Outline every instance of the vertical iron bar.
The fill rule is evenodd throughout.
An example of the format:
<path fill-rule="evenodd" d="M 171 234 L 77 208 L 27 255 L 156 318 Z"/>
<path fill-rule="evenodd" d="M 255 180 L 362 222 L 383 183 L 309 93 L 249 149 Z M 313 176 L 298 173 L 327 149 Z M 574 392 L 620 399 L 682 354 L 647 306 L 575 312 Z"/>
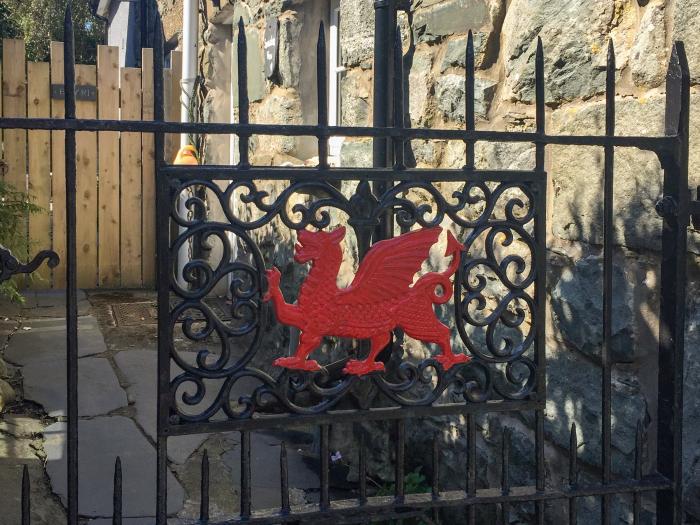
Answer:
<path fill-rule="evenodd" d="M 205 448 L 202 458 L 201 467 L 201 483 L 200 520 L 201 523 L 206 524 L 209 519 L 209 482 L 210 482 L 208 453 Z"/>
<path fill-rule="evenodd" d="M 398 502 L 403 502 L 405 493 L 404 481 L 405 473 L 405 419 L 396 419 L 396 453 L 395 476 L 395 497 Z"/>
<path fill-rule="evenodd" d="M 571 428 L 569 454 L 569 484 L 572 489 L 577 487 L 578 483 L 578 476 L 577 451 L 578 447 L 577 434 L 577 428 L 575 423 L 572 423 Z M 575 525 L 577 522 L 577 502 L 575 497 L 569 497 L 569 525 Z"/>
<path fill-rule="evenodd" d="M 690 93 L 690 76 L 684 45 L 680 42 L 675 42 L 667 79 L 667 94 L 666 133 L 679 137 L 679 146 L 673 158 L 664 159 L 664 199 L 670 199 L 675 209 L 663 215 L 659 348 L 657 470 L 673 482 L 673 490 L 657 492 L 657 522 L 672 525 L 680 525 L 682 521 L 682 451 L 684 340 L 685 320 L 687 228 L 689 224 L 689 202 L 688 179 Z"/>
<path fill-rule="evenodd" d="M 643 438 L 642 425 L 641 421 L 638 421 L 636 430 L 635 449 L 635 458 L 634 477 L 638 482 L 642 477 L 642 464 L 643 442 Z M 642 522 L 640 520 L 641 510 L 641 504 L 642 492 L 635 492 L 633 495 L 633 524 L 638 525 Z"/>
<path fill-rule="evenodd" d="M 436 434 L 433 439 L 432 456 L 433 472 L 432 491 L 432 495 L 433 499 L 439 499 L 439 473 L 440 455 L 439 434 Z"/>
<path fill-rule="evenodd" d="M 546 336 L 545 332 L 546 320 L 546 236 L 547 184 L 545 176 L 537 184 L 535 188 L 535 231 L 537 247 L 536 252 L 536 272 L 535 295 L 537 314 L 536 326 L 535 359 L 537 370 L 537 397 L 540 403 L 544 403 L 546 399 Z M 536 55 L 535 73 L 536 93 L 536 131 L 541 140 L 536 145 L 536 171 L 544 175 L 545 171 L 545 142 L 542 141 L 545 133 L 545 86 L 543 45 L 541 40 L 538 36 Z M 544 410 L 539 409 L 535 411 L 536 479 L 536 488 L 538 492 L 545 492 L 544 419 Z M 544 525 L 545 509 L 545 500 L 538 500 L 535 504 L 537 525 Z"/>
<path fill-rule="evenodd" d="M 321 491 L 320 506 L 321 510 L 326 510 L 330 507 L 329 484 L 329 458 L 330 454 L 329 449 L 329 425 L 325 424 L 321 426 L 321 449 L 320 453 L 321 477 Z"/>
<path fill-rule="evenodd" d="M 360 434 L 359 453 L 359 486 L 360 504 L 363 505 L 367 503 L 367 495 L 366 472 L 366 456 L 365 435 L 362 430 Z"/>
<path fill-rule="evenodd" d="M 465 129 L 472 132 L 475 128 L 475 67 L 473 37 L 471 28 L 468 33 L 466 52 L 465 87 L 466 92 L 465 101 Z M 466 162 L 465 169 L 472 170 L 475 168 L 475 142 L 468 140 L 465 141 L 466 147 Z"/>
<path fill-rule="evenodd" d="M 241 433 L 241 507 L 240 512 L 241 518 L 249 518 L 251 515 L 251 502 L 252 498 L 251 487 L 251 450 L 250 431 L 244 430 Z"/>
<path fill-rule="evenodd" d="M 537 42 L 535 66 L 536 100 L 536 131 L 540 136 L 540 140 L 536 145 L 536 171 L 543 171 L 545 166 L 545 144 L 542 140 L 545 132 L 545 87 L 544 64 L 544 58 L 542 41 L 539 36 Z"/>
<path fill-rule="evenodd" d="M 30 501 L 30 483 L 28 470 L 28 466 L 26 464 L 23 466 L 21 492 L 21 525 L 30 525 L 31 516 Z"/>
<path fill-rule="evenodd" d="M 122 525 L 122 511 L 123 507 L 122 500 L 122 470 L 120 457 L 118 455 L 115 461 L 113 488 L 113 525 Z"/>
<path fill-rule="evenodd" d="M 476 428 L 474 414 L 467 414 L 467 473 L 466 488 L 467 496 L 472 497 L 476 496 Z M 475 525 L 476 521 L 476 507 L 472 504 L 467 508 L 468 521 L 468 525 Z"/>
<path fill-rule="evenodd" d="M 238 83 L 238 105 L 239 111 L 238 120 L 240 124 L 249 124 L 249 104 L 247 82 L 247 41 L 245 31 L 245 27 L 242 16 L 240 17 L 238 23 L 237 54 L 237 71 L 238 75 L 237 79 Z M 249 145 L 249 135 L 243 133 L 239 135 L 239 167 L 243 169 L 250 167 L 248 151 Z"/>
<path fill-rule="evenodd" d="M 154 138 L 156 196 L 156 246 L 157 268 L 158 324 L 158 351 L 157 366 L 158 370 L 157 431 L 156 524 L 165 525 L 167 518 L 167 437 L 170 400 L 169 390 L 170 376 L 169 350 L 167 341 L 169 340 L 169 280 L 170 276 L 169 225 L 170 190 L 167 178 L 161 174 L 165 153 L 165 133 L 157 132 Z M 165 120 L 164 90 L 163 69 L 164 71 L 163 32 L 160 19 L 156 15 L 154 31 L 154 120 L 161 122 Z"/>
<path fill-rule="evenodd" d="M 393 58 L 393 125 L 396 127 L 404 127 L 404 122 L 403 70 L 403 53 L 400 29 L 397 25 L 395 32 Z M 405 141 L 403 137 L 396 137 L 394 140 L 394 169 L 401 170 L 405 168 Z"/>
<path fill-rule="evenodd" d="M 286 443 L 282 441 L 280 451 L 280 468 L 281 490 L 281 512 L 287 515 L 290 511 L 290 503 L 288 477 L 288 460 Z"/>
<path fill-rule="evenodd" d="M 319 133 L 318 140 L 318 167 L 324 169 L 328 167 L 328 137 L 327 133 L 328 123 L 328 106 L 327 83 L 327 64 L 326 51 L 325 28 L 322 20 L 319 26 L 319 31 L 317 45 L 317 105 Z"/>
<path fill-rule="evenodd" d="M 390 73 L 391 69 L 392 39 L 394 12 L 394 4 L 389 0 L 374 0 L 375 16 L 373 86 L 373 127 L 388 127 L 391 111 L 391 91 L 392 79 Z M 385 137 L 375 137 L 373 141 L 373 167 L 388 167 L 388 161 L 391 157 L 391 141 Z M 374 241 L 389 238 L 393 235 L 393 214 L 390 208 L 381 217 Z M 378 181 L 373 183 L 374 194 L 379 198 L 390 188 L 391 181 Z"/>
<path fill-rule="evenodd" d="M 511 429 L 507 427 L 503 430 L 502 445 L 502 456 L 501 461 L 502 465 L 501 478 L 501 491 L 503 495 L 508 495 L 510 492 L 510 449 Z M 506 525 L 509 523 L 509 505 L 506 501 L 501 504 L 501 524 Z"/>
<path fill-rule="evenodd" d="M 66 218 L 66 251 L 67 273 L 66 297 L 67 341 L 67 395 L 68 433 L 67 456 L 68 470 L 67 474 L 68 494 L 68 524 L 77 525 L 78 517 L 78 352 L 77 325 L 77 263 L 76 240 L 76 131 L 66 129 L 65 136 Z M 64 54 L 65 119 L 76 119 L 74 30 L 72 18 L 72 2 L 68 1 L 65 13 L 64 28 L 65 49 Z"/>
<path fill-rule="evenodd" d="M 610 348 L 612 335 L 612 295 L 613 251 L 614 163 L 614 147 L 607 143 L 604 148 L 604 202 L 603 206 L 604 220 L 604 264 L 603 273 L 604 277 L 603 292 L 603 345 L 601 351 L 602 377 L 602 451 L 603 483 L 608 484 L 611 480 L 611 389 L 612 357 Z M 615 133 L 615 56 L 612 38 L 608 46 L 606 80 L 606 116 L 605 129 L 606 137 L 612 137 Z M 602 525 L 608 525 L 611 521 L 611 495 L 603 495 L 602 500 Z"/>

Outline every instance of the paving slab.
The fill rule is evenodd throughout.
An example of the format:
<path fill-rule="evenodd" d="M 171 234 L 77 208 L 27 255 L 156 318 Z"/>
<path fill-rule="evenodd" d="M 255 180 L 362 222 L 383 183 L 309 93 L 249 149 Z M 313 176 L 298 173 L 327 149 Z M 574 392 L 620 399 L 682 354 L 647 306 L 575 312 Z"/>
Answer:
<path fill-rule="evenodd" d="M 45 319 L 25 319 L 22 326 L 10 339 L 5 355 L 6 360 L 18 365 L 26 365 L 32 362 L 61 360 L 65 361 L 66 355 L 66 321 L 62 318 L 49 318 Z M 78 357 L 84 357 L 99 354 L 107 351 L 107 347 L 95 317 L 91 316 L 78 317 Z"/>
<path fill-rule="evenodd" d="M 23 292 L 26 301 L 21 307 L 21 315 L 28 318 L 57 317 L 65 317 L 66 313 L 66 295 L 65 290 L 31 290 Z M 77 295 L 78 305 L 78 315 L 88 315 L 90 308 L 90 304 L 83 290 L 78 290 Z"/>
<path fill-rule="evenodd" d="M 81 515 L 97 518 L 111 516 L 112 508 L 114 462 L 117 456 L 121 457 L 123 481 L 123 517 L 143 518 L 153 514 L 156 498 L 156 455 L 154 447 L 149 443 L 131 419 L 120 416 L 107 416 L 79 422 L 80 455 L 79 460 L 79 511 Z M 47 458 L 46 468 L 54 491 L 66 504 L 66 423 L 55 423 L 46 428 L 44 447 Z M 168 514 L 175 514 L 182 508 L 184 495 L 182 487 L 172 474 L 168 471 Z"/>
<path fill-rule="evenodd" d="M 255 509 L 262 509 L 278 507 L 281 503 L 280 492 L 280 455 L 282 436 L 263 432 L 251 432 L 251 465 L 252 502 Z M 287 443 L 288 473 L 289 487 L 296 489 L 318 489 L 320 485 L 318 474 L 307 458 L 300 450 L 301 446 L 288 439 L 284 439 Z M 240 449 L 235 449 L 227 452 L 222 456 L 223 462 L 231 469 L 233 481 L 236 485 L 240 484 L 241 471 L 240 466 Z"/>
<path fill-rule="evenodd" d="M 89 357 L 78 360 L 78 404 L 79 416 L 88 417 L 108 414 L 114 410 L 127 406 L 128 402 L 126 394 L 119 384 L 116 376 L 109 362 L 106 358 Z M 50 417 L 67 416 L 66 403 L 66 373 L 65 360 L 56 360 L 55 362 L 47 361 L 32 362 L 22 368 L 24 398 L 42 405 Z"/>
<path fill-rule="evenodd" d="M 157 407 L 157 352 L 153 350 L 125 350 L 115 354 L 114 359 L 117 366 L 127 381 L 126 389 L 129 401 L 136 409 L 135 419 L 147 434 L 155 441 L 156 435 Z M 182 464 L 207 439 L 208 434 L 187 435 L 168 438 L 168 456 L 171 461 Z M 213 402 L 215 395 L 214 389 L 210 389 L 202 405 Z M 180 370 L 177 366 L 173 365 L 173 374 Z"/>

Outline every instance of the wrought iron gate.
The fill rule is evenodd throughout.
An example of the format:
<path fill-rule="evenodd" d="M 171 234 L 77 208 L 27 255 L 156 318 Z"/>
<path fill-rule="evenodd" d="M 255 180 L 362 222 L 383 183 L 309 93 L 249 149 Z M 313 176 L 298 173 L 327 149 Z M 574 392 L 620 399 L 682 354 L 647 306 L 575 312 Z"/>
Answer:
<path fill-rule="evenodd" d="M 234 430 L 241 434 L 241 512 L 224 523 L 361 522 L 428 515 L 443 507 L 465 508 L 467 523 L 476 523 L 476 505 L 497 505 L 504 517 L 513 503 L 534 502 L 537 523 L 544 523 L 546 501 L 568 500 L 570 523 L 577 523 L 577 498 L 596 496 L 603 500 L 601 522 L 610 524 L 612 495 L 633 494 L 634 520 L 639 523 L 643 493 L 656 493 L 656 522 L 681 525 L 681 464 L 682 386 L 686 232 L 691 212 L 700 214 L 700 203 L 690 201 L 688 189 L 689 72 L 682 43 L 675 44 L 667 80 L 666 136 L 654 137 L 615 136 L 615 57 L 611 44 L 607 64 L 606 133 L 602 136 L 555 136 L 545 133 L 544 47 L 538 42 L 534 74 L 536 81 L 536 130 L 527 132 L 475 131 L 474 86 L 474 52 L 471 34 L 466 51 L 466 127 L 460 130 L 412 129 L 405 126 L 402 81 L 401 42 L 391 1 L 376 1 L 374 127 L 328 127 L 324 28 L 318 39 L 318 125 L 262 125 L 249 123 L 245 31 L 238 30 L 239 124 L 164 123 L 162 29 L 156 25 L 154 81 L 155 121 L 115 121 L 75 119 L 73 32 L 70 10 L 66 13 L 65 119 L 0 119 L 0 128 L 66 130 L 68 309 L 68 516 L 71 524 L 78 523 L 77 359 L 75 131 L 133 131 L 154 133 L 156 150 L 158 291 L 158 429 L 157 524 L 166 524 L 167 441 L 170 436 Z M 471 361 L 448 366 L 433 356 L 401 360 L 401 348 L 390 341 L 384 354 L 387 370 L 361 376 L 346 372 L 347 355 L 329 360 L 319 371 L 289 370 L 272 366 L 264 352 L 263 338 L 267 324 L 275 322 L 265 297 L 274 287 L 265 270 L 271 265 L 255 242 L 254 231 L 272 224 L 298 233 L 308 227 L 328 232 L 342 220 L 349 226 L 348 236 L 361 261 L 377 242 L 411 230 L 447 225 L 456 230 L 463 245 L 454 282 L 453 306 L 441 310 Z M 546 483 L 544 420 L 546 393 L 545 331 L 546 197 L 545 147 L 550 144 L 604 147 L 605 156 L 604 213 L 604 345 L 602 351 L 602 478 L 595 484 L 578 483 L 576 432 L 572 434 L 569 485 L 553 488 Z M 613 158 L 617 146 L 656 152 L 665 170 L 664 195 L 657 208 L 664 218 L 658 414 L 658 453 L 654 470 L 642 472 L 643 435 L 638 434 L 635 473 L 630 479 L 613 475 L 611 464 L 611 304 L 612 298 Z M 254 512 L 251 502 L 251 434 L 253 430 L 308 425 L 320 428 L 320 502 L 301 506 L 290 506 L 285 448 L 280 457 L 281 508 Z M 332 501 L 329 489 L 329 427 L 337 423 L 368 424 L 379 420 L 393 422 L 395 435 L 395 493 L 389 497 L 370 496 L 365 482 L 367 442 L 359 443 L 359 491 L 357 499 Z M 407 495 L 404 484 L 406 423 L 414 418 L 465 415 L 468 461 L 464 468 L 466 491 L 442 490 L 439 484 L 440 443 L 434 440 L 432 492 Z M 534 412 L 535 452 L 535 486 L 510 485 L 508 434 L 504 434 L 501 487 L 476 490 L 476 416 L 485 412 Z M 240 162 L 234 166 L 177 166 L 164 163 L 164 134 L 185 132 L 238 135 Z M 249 164 L 249 139 L 253 136 L 311 136 L 317 138 L 319 163 L 316 167 L 262 167 Z M 481 170 L 475 167 L 474 146 L 477 141 L 534 143 L 537 159 L 531 171 Z M 404 157 L 407 143 L 414 139 L 464 141 L 466 149 L 463 169 L 408 169 Z M 330 136 L 373 138 L 373 168 L 333 168 L 326 162 Z M 222 246 L 219 259 L 194 259 L 178 270 L 177 251 L 186 243 L 204 244 L 213 239 Z M 231 295 L 231 319 L 224 319 L 203 300 L 223 281 Z M 210 523 L 208 463 L 202 464 L 201 523 Z M 203 210 L 202 189 L 220 214 L 180 216 L 177 203 L 184 199 L 192 211 Z M 174 334 L 179 331 L 199 351 L 194 362 L 183 359 Z M 121 473 L 118 461 L 115 473 L 114 523 L 121 523 Z M 487 310 L 487 271 L 495 276 L 501 291 L 494 306 Z M 23 483 L 24 523 L 28 523 L 29 488 Z M 370 348 L 362 342 L 353 352 L 363 358 Z M 276 195 L 268 189 L 277 181 L 285 183 Z M 374 405 L 367 402 L 368 389 L 377 395 Z M 172 364 L 182 371 L 171 376 Z M 239 387 L 248 380 L 256 387 Z"/>

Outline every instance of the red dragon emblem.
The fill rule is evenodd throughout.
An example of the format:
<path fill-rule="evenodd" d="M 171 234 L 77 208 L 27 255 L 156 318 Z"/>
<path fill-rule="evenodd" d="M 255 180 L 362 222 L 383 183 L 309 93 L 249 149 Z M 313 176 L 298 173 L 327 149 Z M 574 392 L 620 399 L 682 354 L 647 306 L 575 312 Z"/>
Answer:
<path fill-rule="evenodd" d="M 279 289 L 281 275 L 277 267 L 267 271 L 268 291 L 263 300 L 272 302 L 279 322 L 299 328 L 302 333 L 294 356 L 278 358 L 273 364 L 286 368 L 313 371 L 321 369 L 316 361 L 307 359 L 310 353 L 319 346 L 324 336 L 331 336 L 371 340 L 370 355 L 364 360 L 349 360 L 344 369 L 346 374 L 361 375 L 384 370 L 384 364 L 375 361 L 376 356 L 389 343 L 393 329 L 400 328 L 409 336 L 420 341 L 436 343 L 443 352 L 436 358 L 445 369 L 469 361 L 468 355 L 452 353 L 449 328 L 438 320 L 432 305 L 448 303 L 453 291 L 451 279 L 457 268 L 463 247 L 449 231 L 446 255 L 452 257 L 449 267 L 442 273 L 431 272 L 422 276 L 413 284 L 414 277 L 429 254 L 430 249 L 437 241 L 443 228 L 438 227 L 427 228 L 407 233 L 395 238 L 378 242 L 367 252 L 351 285 L 346 288 L 337 288 L 336 279 L 344 256 L 340 244 L 345 235 L 345 227 L 329 232 L 312 232 L 304 230 L 298 232 L 298 242 L 295 247 L 295 262 L 302 264 L 311 262 L 310 274 L 302 285 L 296 305 L 287 303 Z"/>

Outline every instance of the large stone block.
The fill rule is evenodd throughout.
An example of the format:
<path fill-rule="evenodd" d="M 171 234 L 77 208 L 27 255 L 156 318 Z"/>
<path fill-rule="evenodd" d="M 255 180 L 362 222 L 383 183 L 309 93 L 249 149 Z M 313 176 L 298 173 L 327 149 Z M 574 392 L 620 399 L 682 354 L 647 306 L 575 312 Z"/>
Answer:
<path fill-rule="evenodd" d="M 424 41 L 431 42 L 436 41 L 446 36 L 459 33 L 466 33 L 469 29 L 476 30 L 489 25 L 491 21 L 489 14 L 489 9 L 486 0 L 447 0 L 442 2 L 426 5 L 419 5 L 414 14 L 413 27 L 415 38 L 418 42 Z"/>
<path fill-rule="evenodd" d="M 660 0 L 648 6 L 641 20 L 630 55 L 630 63 L 633 81 L 637 86 L 657 87 L 664 81 L 667 64 L 665 16 L 665 4 Z"/>
<path fill-rule="evenodd" d="M 299 45 L 301 31 L 303 25 L 298 12 L 288 12 L 279 18 L 279 26 L 278 67 L 280 82 L 283 87 L 298 88 L 302 63 L 301 56 L 302 50 Z"/>
<path fill-rule="evenodd" d="M 341 61 L 343 66 L 348 67 L 360 66 L 364 69 L 372 68 L 374 39 L 374 9 L 372 0 L 340 0 L 340 33 Z"/>
<path fill-rule="evenodd" d="M 409 106 L 409 113 L 412 126 L 417 126 L 424 125 L 429 116 L 429 109 L 431 106 L 431 98 L 433 86 L 433 80 L 432 69 L 435 51 L 434 46 L 420 45 L 415 50 L 413 54 L 408 77 L 408 92 L 405 96 L 408 98 Z"/>
<path fill-rule="evenodd" d="M 553 184 L 553 233 L 563 239 L 603 244 L 603 178 L 604 156 L 601 148 L 591 148 L 552 146 L 551 150 L 551 165 L 550 172 Z M 618 149 L 615 154 L 614 195 L 614 242 L 635 249 L 658 249 L 660 245 L 661 220 L 654 207 L 662 192 L 663 177 L 659 161 L 653 153 L 630 149 Z M 665 100 L 661 97 L 652 97 L 645 99 L 617 98 L 616 125 L 618 135 L 663 135 Z M 603 101 L 557 110 L 552 114 L 552 134 L 600 134 L 604 133 L 605 107 Z"/>
<path fill-rule="evenodd" d="M 541 37 L 544 45 L 545 61 L 546 95 L 548 100 L 555 103 L 593 96 L 603 91 L 605 82 L 605 61 L 608 37 L 614 33 L 618 56 L 626 55 L 629 49 L 629 32 L 637 13 L 629 0 L 595 0 L 587 2 L 576 0 L 514 0 L 509 6 L 504 20 L 502 34 L 502 55 L 504 62 L 506 79 L 504 96 L 514 101 L 534 101 L 534 72 L 537 37 Z M 624 61 L 618 59 L 618 67 L 622 67 Z"/>
<path fill-rule="evenodd" d="M 349 71 L 342 79 L 340 84 L 341 106 L 341 122 L 343 126 L 367 126 L 371 125 L 371 103 L 372 83 L 371 76 L 368 71 L 364 71 L 358 68 Z"/>
<path fill-rule="evenodd" d="M 700 3 L 695 0 L 676 0 L 674 3 L 673 36 L 673 40 L 681 40 L 684 42 L 689 64 L 692 79 L 695 84 L 700 80 Z"/>
<path fill-rule="evenodd" d="M 441 111 L 446 119 L 459 123 L 465 123 L 465 79 L 463 75 L 448 74 L 441 77 L 437 80 L 435 89 L 438 109 Z M 489 79 L 475 78 L 475 114 L 481 118 L 486 118 L 498 83 Z"/>
<path fill-rule="evenodd" d="M 265 96 L 266 90 L 266 84 L 264 70 L 263 50 L 261 42 L 262 40 L 257 27 L 250 25 L 245 28 L 247 44 L 246 52 L 248 85 L 248 96 L 250 102 L 255 102 L 260 100 Z M 232 71 L 232 80 L 234 88 L 232 95 L 234 105 L 238 106 L 238 77 L 236 60 L 237 54 L 237 31 L 236 29 L 232 47 L 232 56 L 234 57 Z"/>
<path fill-rule="evenodd" d="M 603 317 L 603 276 L 602 259 L 594 257 L 588 257 L 578 261 L 572 268 L 566 268 L 552 291 L 551 300 L 558 326 L 567 343 L 586 354 L 593 356 L 600 356 L 603 339 L 602 321 Z M 628 362 L 632 360 L 634 351 L 633 313 L 633 292 L 630 288 L 630 282 L 619 264 L 614 267 L 612 306 L 612 348 L 613 358 L 617 361 Z"/>
<path fill-rule="evenodd" d="M 685 348 L 684 391 L 684 459 L 685 505 L 687 512 L 700 521 L 700 383 L 697 379 L 700 375 L 700 289 L 697 285 L 691 287 L 688 291 L 688 305 Z M 697 262 L 694 266 L 697 272 Z"/>

